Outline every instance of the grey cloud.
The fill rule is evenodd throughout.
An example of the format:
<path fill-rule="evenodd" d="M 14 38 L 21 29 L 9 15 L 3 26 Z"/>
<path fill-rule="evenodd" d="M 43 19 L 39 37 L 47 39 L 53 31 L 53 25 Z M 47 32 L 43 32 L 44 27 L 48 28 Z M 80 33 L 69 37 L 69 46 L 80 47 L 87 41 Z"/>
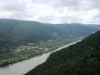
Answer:
<path fill-rule="evenodd" d="M 26 3 L 22 0 L 4 0 L 3 3 L 2 8 L 3 6 L 3 10 L 4 9 L 7 11 L 24 11 L 26 8 L 27 3 Z"/>
<path fill-rule="evenodd" d="M 100 0 L 92 0 L 92 6 L 96 8 L 100 9 Z"/>
<path fill-rule="evenodd" d="M 5 18 L 3 17 L 9 18 L 13 18 L 27 20 L 34 20 L 42 22 L 57 23 L 58 21 L 58 23 L 62 22 L 60 23 L 69 22 L 73 23 L 76 22 L 80 22 L 84 23 L 84 22 L 88 23 L 97 22 L 95 23 L 100 23 L 100 0 L 0 0 L 0 18 Z M 99 19 L 96 19 L 97 18 Z"/>

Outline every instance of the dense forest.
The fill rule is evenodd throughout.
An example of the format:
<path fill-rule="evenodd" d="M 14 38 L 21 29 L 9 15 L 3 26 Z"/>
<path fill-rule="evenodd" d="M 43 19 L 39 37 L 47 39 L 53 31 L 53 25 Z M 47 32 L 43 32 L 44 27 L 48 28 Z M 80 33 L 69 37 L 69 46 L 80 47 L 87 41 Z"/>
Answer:
<path fill-rule="evenodd" d="M 78 43 L 68 47 L 68 48 L 63 49 L 50 55 L 50 56 L 45 63 L 42 64 L 37 67 L 25 75 L 99 75 L 100 73 L 100 31 L 97 31 L 99 32 L 94 33 L 86 38 L 80 42 L 78 42 Z"/>

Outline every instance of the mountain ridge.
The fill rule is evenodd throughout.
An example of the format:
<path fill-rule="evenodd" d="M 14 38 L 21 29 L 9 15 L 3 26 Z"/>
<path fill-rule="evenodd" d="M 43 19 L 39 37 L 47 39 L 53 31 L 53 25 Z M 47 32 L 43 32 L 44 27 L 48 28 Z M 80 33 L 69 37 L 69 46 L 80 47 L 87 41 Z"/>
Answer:
<path fill-rule="evenodd" d="M 8 19 L 0 19 L 0 38 L 1 44 L 0 44 L 2 48 L 3 43 L 3 41 L 5 46 L 6 44 L 6 46 L 11 44 L 12 45 L 23 44 L 23 42 L 27 43 L 28 42 L 38 42 L 42 40 L 55 39 L 59 38 L 57 37 L 64 38 L 74 38 L 85 37 L 91 34 L 91 33 L 96 31 L 99 30 L 99 29 L 91 27 L 78 24 L 74 25 L 76 24 L 69 25 L 71 24 L 62 24 L 58 26 L 58 25 L 56 26 L 51 24 L 49 25 L 45 25 L 42 23 L 30 21 L 23 21 Z"/>

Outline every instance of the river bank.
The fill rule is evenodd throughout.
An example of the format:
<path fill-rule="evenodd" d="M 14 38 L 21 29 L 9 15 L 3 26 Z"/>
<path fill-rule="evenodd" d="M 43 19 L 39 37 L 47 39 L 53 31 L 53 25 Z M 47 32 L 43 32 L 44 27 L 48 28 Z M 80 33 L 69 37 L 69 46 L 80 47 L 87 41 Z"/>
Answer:
<path fill-rule="evenodd" d="M 62 49 L 76 43 L 76 42 L 71 43 L 66 45 L 55 50 L 56 50 L 49 53 L 44 53 L 44 54 L 35 57 L 28 60 L 22 61 L 15 64 L 10 64 L 9 66 L 5 66 L 5 67 L 0 68 L 0 75 L 22 75 L 30 71 L 30 70 L 34 69 L 37 66 L 40 64 L 44 63 L 47 59 L 49 57 L 50 54 L 56 51 L 58 51 Z M 77 41 L 78 42 L 78 41 Z"/>
<path fill-rule="evenodd" d="M 65 45 L 74 41 L 78 40 L 79 38 L 74 39 L 76 38 L 70 40 L 68 39 L 65 40 L 67 41 L 63 40 L 63 42 L 59 41 L 54 42 L 56 41 L 53 42 L 55 43 L 51 42 L 43 42 L 39 45 L 38 45 L 35 46 L 31 44 L 30 46 L 29 44 L 25 46 L 24 44 L 22 47 L 22 45 L 18 47 L 16 47 L 18 48 L 13 50 L 13 51 L 5 53 L 1 55 L 0 66 L 0 67 L 4 67 L 10 65 L 8 64 L 13 64 L 26 60 L 30 59 L 39 55 L 41 55 L 45 53 L 48 53 L 55 50 L 56 49 Z M 60 43 L 57 43 L 58 42 Z"/>

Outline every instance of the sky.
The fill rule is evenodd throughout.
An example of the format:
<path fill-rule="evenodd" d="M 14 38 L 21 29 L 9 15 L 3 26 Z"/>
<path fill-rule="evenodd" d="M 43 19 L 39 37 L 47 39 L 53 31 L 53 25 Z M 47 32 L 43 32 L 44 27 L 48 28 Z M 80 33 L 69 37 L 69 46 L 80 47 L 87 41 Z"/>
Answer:
<path fill-rule="evenodd" d="M 87 24 L 89 23 L 96 24 L 100 24 L 100 0 L 0 0 L 0 18 L 8 18 L 13 19 L 26 20 L 37 21 L 47 23 L 51 23 L 55 24 L 62 23 L 83 23 Z"/>

